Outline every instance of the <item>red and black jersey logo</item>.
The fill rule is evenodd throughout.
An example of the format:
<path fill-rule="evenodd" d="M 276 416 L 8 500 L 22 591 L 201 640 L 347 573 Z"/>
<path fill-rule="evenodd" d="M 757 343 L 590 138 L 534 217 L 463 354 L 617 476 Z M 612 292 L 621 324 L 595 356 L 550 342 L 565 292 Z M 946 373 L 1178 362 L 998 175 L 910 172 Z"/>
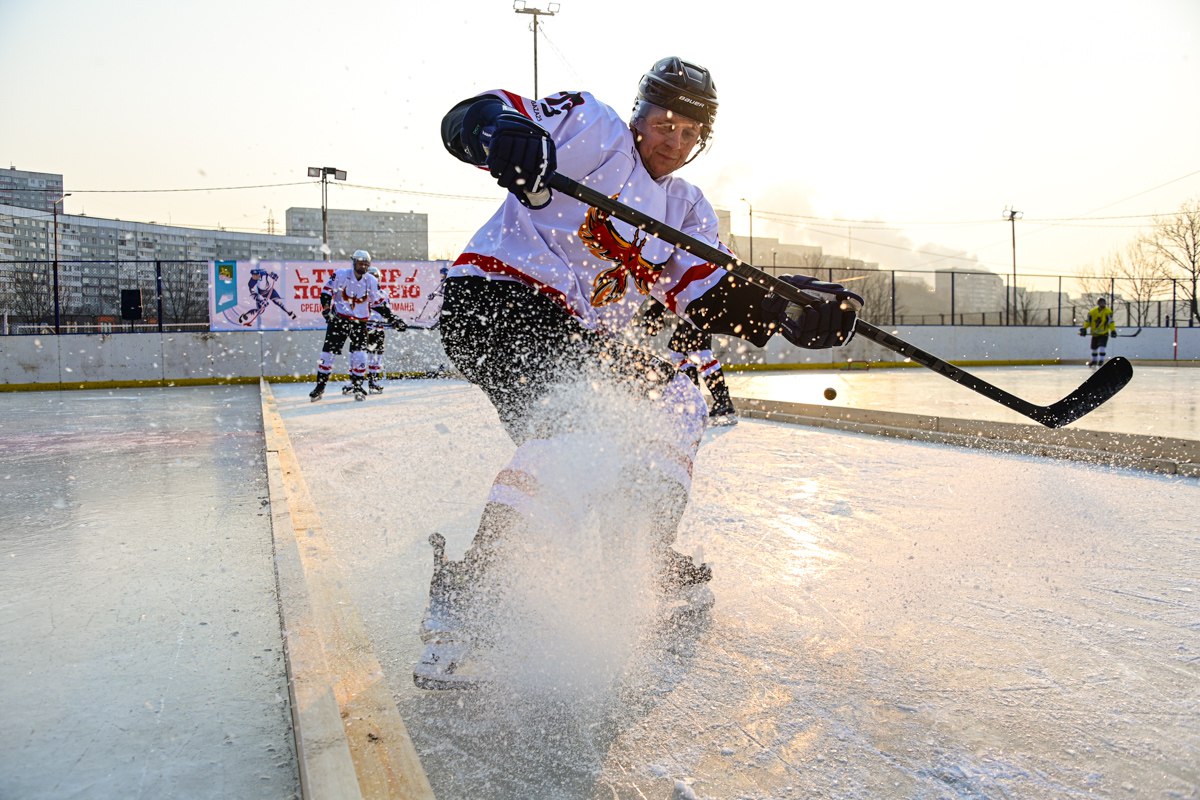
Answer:
<path fill-rule="evenodd" d="M 648 240 L 646 235 L 638 236 L 636 229 L 632 241 L 624 239 L 614 228 L 607 213 L 597 208 L 590 208 L 579 230 L 579 235 L 591 253 L 600 258 L 612 262 L 616 265 L 602 271 L 594 278 L 590 302 L 593 307 L 599 307 L 619 301 L 627 293 L 629 277 L 640 294 L 646 295 L 660 274 L 666 262 L 655 264 L 645 259 L 640 253 Z"/>

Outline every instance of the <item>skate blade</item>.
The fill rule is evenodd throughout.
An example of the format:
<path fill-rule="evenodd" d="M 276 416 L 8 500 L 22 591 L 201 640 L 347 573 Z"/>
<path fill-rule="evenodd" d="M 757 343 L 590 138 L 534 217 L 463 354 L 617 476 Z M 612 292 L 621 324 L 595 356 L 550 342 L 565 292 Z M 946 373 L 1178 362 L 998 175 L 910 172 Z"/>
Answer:
<path fill-rule="evenodd" d="M 667 624 L 676 624 L 694 619 L 708 612 L 715 603 L 715 596 L 708 584 L 704 583 L 691 586 L 681 591 L 673 597 L 664 601 L 660 616 Z"/>
<path fill-rule="evenodd" d="M 464 663 L 471 650 L 469 646 L 456 642 L 432 642 L 427 644 L 418 663 L 413 670 L 414 685 L 421 689 L 436 690 L 464 690 L 477 688 L 485 682 L 481 676 L 464 667 Z"/>
<path fill-rule="evenodd" d="M 709 425 L 714 427 L 731 426 L 738 424 L 738 418 L 732 414 L 708 418 L 709 420 Z"/>

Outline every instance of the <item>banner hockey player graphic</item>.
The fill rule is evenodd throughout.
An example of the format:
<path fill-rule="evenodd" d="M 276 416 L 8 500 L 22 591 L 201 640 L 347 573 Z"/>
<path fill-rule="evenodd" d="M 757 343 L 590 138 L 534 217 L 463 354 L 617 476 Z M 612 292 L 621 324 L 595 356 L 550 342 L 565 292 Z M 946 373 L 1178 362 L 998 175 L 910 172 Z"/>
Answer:
<path fill-rule="evenodd" d="M 223 315 L 225 320 L 233 324 L 248 327 L 253 326 L 262 319 L 264 314 L 273 303 L 293 322 L 297 319 L 297 315 L 287 307 L 277 288 L 280 278 L 280 273 L 273 269 L 268 269 L 261 266 L 255 266 L 250 271 L 250 277 L 246 283 L 249 296 L 255 305 L 239 313 L 236 308 L 226 310 Z"/>
<path fill-rule="evenodd" d="M 334 356 L 340 354 L 348 339 L 350 347 L 350 384 L 354 399 L 360 401 L 366 398 L 367 392 L 363 385 L 367 372 L 368 359 L 365 351 L 368 333 L 368 320 L 372 312 L 376 312 L 396 330 L 406 330 L 406 324 L 392 312 L 375 276 L 369 273 L 371 258 L 366 250 L 358 250 L 353 253 L 351 267 L 336 270 L 325 283 L 320 295 L 320 302 L 327 327 L 317 368 L 316 385 L 309 396 L 313 402 L 321 399 L 332 371 Z"/>
<path fill-rule="evenodd" d="M 560 442 L 593 450 L 598 460 L 612 449 L 585 432 L 610 410 L 595 403 L 596 396 L 621 398 L 623 405 L 612 426 L 633 428 L 651 418 L 659 420 L 633 449 L 641 458 L 621 498 L 628 503 L 641 499 L 654 520 L 656 584 L 664 600 L 706 588 L 712 570 L 671 548 L 690 492 L 692 467 L 708 413 L 698 388 L 672 364 L 634 345 L 628 334 L 638 308 L 649 295 L 703 333 L 735 335 L 761 347 L 776 331 L 801 348 L 829 348 L 850 339 L 861 299 L 841 286 L 791 275 L 785 280 L 814 294 L 816 305 L 797 306 L 565 195 L 552 195 L 546 183 L 556 170 L 712 245 L 719 245 L 716 213 L 701 191 L 673 174 L 708 147 L 717 111 L 717 93 L 709 70 L 674 56 L 659 60 L 640 80 L 629 119 L 587 92 L 563 92 L 532 100 L 501 90 L 460 101 L 443 118 L 442 137 L 449 152 L 461 161 L 486 169 L 510 193 L 448 271 L 440 325 L 443 347 L 456 368 L 487 395 L 517 448 L 510 463 L 495 479 L 474 540 L 459 563 L 444 560 L 440 535 L 433 537 L 437 558 L 422 634 L 428 645 L 413 674 L 418 686 L 454 689 L 480 632 L 469 625 L 475 606 L 491 602 L 490 586 L 504 577 L 497 564 L 508 543 L 521 540 L 533 513 L 546 506 L 546 460 Z"/>

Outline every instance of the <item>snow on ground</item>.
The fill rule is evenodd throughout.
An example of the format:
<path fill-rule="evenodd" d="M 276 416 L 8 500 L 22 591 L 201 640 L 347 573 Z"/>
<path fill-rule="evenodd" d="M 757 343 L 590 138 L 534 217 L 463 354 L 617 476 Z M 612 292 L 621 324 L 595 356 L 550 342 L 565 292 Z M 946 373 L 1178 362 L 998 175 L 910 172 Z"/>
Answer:
<path fill-rule="evenodd" d="M 1200 533 L 1200 490 L 1196 480 L 752 421 L 706 433 L 679 547 L 712 562 L 717 603 L 708 617 L 673 634 L 654 628 L 638 638 L 638 651 L 616 683 L 588 682 L 595 653 L 567 648 L 558 674 L 580 676 L 561 691 L 542 683 L 537 691 L 420 692 L 410 680 L 420 647 L 417 629 L 432 567 L 427 535 L 440 530 L 457 558 L 471 539 L 492 478 L 514 451 L 483 395 L 463 382 L 393 381 L 385 394 L 360 404 L 335 396 L 311 405 L 301 383 L 273 387 L 313 496 L 437 796 L 485 798 L 953 798 L 1200 797 Z M 572 601 L 560 610 L 572 634 L 620 629 L 603 603 L 589 609 Z"/>

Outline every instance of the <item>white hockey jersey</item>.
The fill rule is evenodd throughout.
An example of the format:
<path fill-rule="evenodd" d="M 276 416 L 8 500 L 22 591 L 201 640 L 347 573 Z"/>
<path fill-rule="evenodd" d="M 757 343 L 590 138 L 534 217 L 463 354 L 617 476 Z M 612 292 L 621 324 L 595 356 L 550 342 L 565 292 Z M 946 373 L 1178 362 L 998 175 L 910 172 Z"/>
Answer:
<path fill-rule="evenodd" d="M 556 301 L 588 328 L 616 332 L 625 328 L 649 293 L 682 317 L 686 306 L 721 280 L 725 271 L 566 195 L 556 192 L 550 204 L 532 211 L 510 194 L 493 216 L 474 236 L 447 276 L 477 276 L 522 282 Z M 717 214 L 698 188 L 669 175 L 655 182 L 643 165 L 627 122 L 614 110 L 588 93 L 560 93 L 535 101 L 498 90 L 494 94 L 550 132 L 557 149 L 557 171 L 694 237 L 729 252 L 718 240 Z"/>
<path fill-rule="evenodd" d="M 326 282 L 322 290 L 323 295 L 331 295 L 333 312 L 340 317 L 362 321 L 368 320 L 371 315 L 371 308 L 388 303 L 387 298 L 381 290 L 377 280 L 372 274 L 366 273 L 360 278 L 356 276 L 353 267 L 347 267 L 335 271 Z"/>

